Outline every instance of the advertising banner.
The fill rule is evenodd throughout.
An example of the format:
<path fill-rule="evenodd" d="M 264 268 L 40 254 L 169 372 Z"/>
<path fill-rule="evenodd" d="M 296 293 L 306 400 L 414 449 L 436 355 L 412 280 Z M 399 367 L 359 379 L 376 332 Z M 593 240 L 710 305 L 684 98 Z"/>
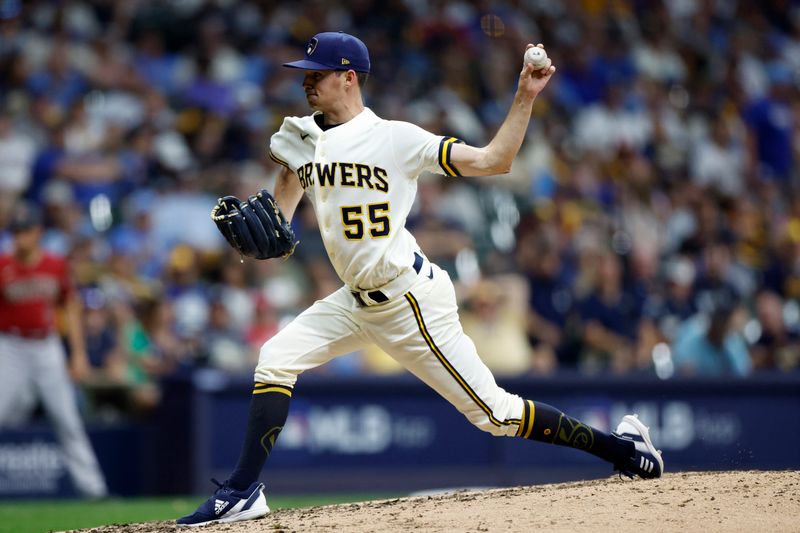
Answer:
<path fill-rule="evenodd" d="M 409 490 L 465 484 L 498 485 L 547 482 L 602 477 L 611 474 L 608 465 L 585 453 L 514 438 L 496 438 L 475 428 L 447 402 L 413 379 L 353 380 L 332 382 L 313 379 L 304 381 L 296 389 L 288 419 L 269 460 L 265 477 L 278 490 Z M 506 389 L 552 405 L 604 431 L 612 430 L 624 414 L 635 412 L 651 429 L 651 437 L 664 453 L 668 471 L 800 468 L 800 382 L 783 377 L 733 382 L 591 379 L 575 377 L 550 380 L 517 380 L 501 383 Z M 193 441 L 203 443 L 194 468 L 201 486 L 210 476 L 225 477 L 237 460 L 246 422 L 249 384 L 227 384 L 223 387 L 198 390 L 199 423 Z"/>

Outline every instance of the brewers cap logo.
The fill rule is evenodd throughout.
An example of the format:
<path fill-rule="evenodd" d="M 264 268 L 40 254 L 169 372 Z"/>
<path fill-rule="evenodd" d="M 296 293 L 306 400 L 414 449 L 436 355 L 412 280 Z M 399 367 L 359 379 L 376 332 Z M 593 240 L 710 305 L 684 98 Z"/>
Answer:
<path fill-rule="evenodd" d="M 312 55 L 316 48 L 318 44 L 318 39 L 314 36 L 309 42 L 307 46 L 306 54 L 310 56 L 311 55 Z"/>

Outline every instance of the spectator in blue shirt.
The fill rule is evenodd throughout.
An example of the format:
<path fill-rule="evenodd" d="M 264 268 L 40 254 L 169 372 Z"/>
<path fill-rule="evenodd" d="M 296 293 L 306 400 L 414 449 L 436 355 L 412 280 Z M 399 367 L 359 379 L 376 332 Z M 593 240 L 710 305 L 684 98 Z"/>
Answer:
<path fill-rule="evenodd" d="M 744 118 L 749 128 L 752 159 L 760 176 L 786 184 L 790 179 L 793 166 L 793 151 L 792 146 L 794 117 L 791 94 L 792 90 L 793 74 L 789 67 L 781 63 L 774 63 L 768 66 L 768 75 L 770 83 L 770 89 L 767 96 L 750 104 L 744 111 Z"/>
<path fill-rule="evenodd" d="M 583 338 L 584 345 L 580 363 L 581 367 L 584 371 L 610 370 L 621 372 L 629 370 L 634 361 L 634 350 L 638 332 L 639 323 L 642 316 L 642 307 L 635 295 L 626 289 L 623 282 L 622 264 L 618 256 L 609 251 L 600 256 L 593 288 L 586 298 L 579 305 L 580 315 L 584 325 Z"/>
<path fill-rule="evenodd" d="M 529 340 L 539 354 L 549 354 L 563 366 L 574 366 L 576 362 L 574 344 L 568 322 L 575 308 L 574 297 L 564 276 L 564 265 L 558 250 L 554 244 L 541 239 L 530 246 L 530 250 L 526 247 L 520 254 L 522 266 L 525 270 L 529 288 L 528 328 Z"/>
<path fill-rule="evenodd" d="M 688 320 L 679 328 L 673 347 L 674 364 L 679 374 L 713 377 L 729 375 L 747 376 L 752 371 L 752 363 L 746 343 L 739 330 L 743 309 L 736 303 L 720 302 L 709 315 L 699 314 Z"/>
<path fill-rule="evenodd" d="M 28 90 L 35 96 L 45 95 L 63 111 L 67 110 L 84 95 L 88 87 L 85 79 L 70 63 L 70 59 L 67 53 L 67 46 L 65 42 L 54 41 L 50 56 L 42 68 L 32 71 L 27 80 Z"/>

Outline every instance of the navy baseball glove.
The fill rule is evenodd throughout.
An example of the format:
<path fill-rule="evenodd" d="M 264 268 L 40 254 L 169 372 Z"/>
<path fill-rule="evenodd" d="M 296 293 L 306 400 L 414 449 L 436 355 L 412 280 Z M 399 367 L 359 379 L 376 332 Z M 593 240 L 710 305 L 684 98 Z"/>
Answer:
<path fill-rule="evenodd" d="M 296 245 L 295 235 L 289 223 L 283 215 L 274 199 L 264 188 L 246 200 L 240 200 L 234 196 L 221 197 L 211 212 L 211 217 L 228 243 L 242 255 L 259 259 L 266 259 L 278 257 L 287 257 L 292 254 Z"/>

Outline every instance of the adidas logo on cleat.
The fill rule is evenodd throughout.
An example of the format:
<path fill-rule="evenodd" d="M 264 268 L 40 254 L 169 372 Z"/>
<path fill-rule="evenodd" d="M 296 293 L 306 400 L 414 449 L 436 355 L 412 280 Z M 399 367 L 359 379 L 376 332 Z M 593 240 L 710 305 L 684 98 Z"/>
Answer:
<path fill-rule="evenodd" d="M 226 501 L 217 499 L 215 501 L 214 509 L 215 515 L 220 515 L 224 509 L 226 509 L 230 502 Z"/>

